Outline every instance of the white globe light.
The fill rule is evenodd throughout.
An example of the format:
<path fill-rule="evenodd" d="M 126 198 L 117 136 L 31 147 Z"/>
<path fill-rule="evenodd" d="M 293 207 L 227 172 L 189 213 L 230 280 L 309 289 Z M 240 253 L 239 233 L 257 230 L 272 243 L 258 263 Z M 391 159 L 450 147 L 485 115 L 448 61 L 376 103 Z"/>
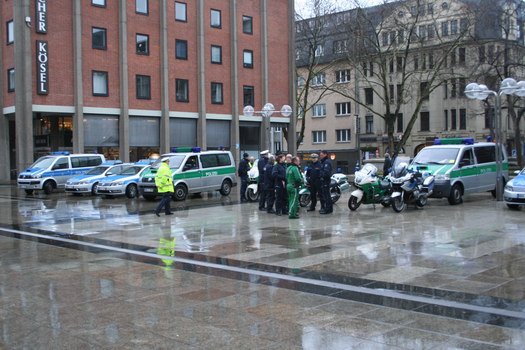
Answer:
<path fill-rule="evenodd" d="M 483 100 L 487 98 L 490 94 L 491 92 L 486 85 L 481 84 L 480 86 L 479 84 L 479 89 L 477 93 L 477 97 L 475 97 L 479 100 Z"/>
<path fill-rule="evenodd" d="M 467 85 L 465 89 L 465 95 L 470 99 L 477 99 L 478 96 L 479 84 L 475 83 L 471 83 Z"/>
<path fill-rule="evenodd" d="M 285 117 L 289 117 L 292 113 L 292 108 L 288 105 L 283 105 L 280 112 L 281 112 L 281 115 Z"/>
<path fill-rule="evenodd" d="M 513 94 L 518 87 L 516 80 L 515 80 L 512 78 L 507 78 L 503 80 L 501 84 L 500 90 L 503 94 L 507 94 L 508 95 Z"/>
<path fill-rule="evenodd" d="M 525 81 L 521 81 L 517 83 L 517 88 L 514 93 L 516 95 L 520 97 L 525 97 Z"/>
<path fill-rule="evenodd" d="M 266 103 L 263 107 L 262 110 L 265 117 L 270 117 L 273 113 L 275 110 L 275 109 L 274 105 L 270 103 Z"/>
<path fill-rule="evenodd" d="M 253 116 L 254 112 L 254 108 L 252 106 L 248 105 L 243 108 L 243 112 L 244 116 L 250 117 Z"/>

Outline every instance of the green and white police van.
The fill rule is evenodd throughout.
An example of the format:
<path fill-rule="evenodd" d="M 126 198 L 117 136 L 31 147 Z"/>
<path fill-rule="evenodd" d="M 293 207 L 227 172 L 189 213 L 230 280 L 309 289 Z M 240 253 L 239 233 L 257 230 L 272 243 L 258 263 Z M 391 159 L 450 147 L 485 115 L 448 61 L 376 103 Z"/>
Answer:
<path fill-rule="evenodd" d="M 169 157 L 170 159 L 169 165 L 173 174 L 174 194 L 173 198 L 179 201 L 184 200 L 188 193 L 197 193 L 217 190 L 223 195 L 229 195 L 232 187 L 237 186 L 236 175 L 236 169 L 234 159 L 230 151 L 200 151 L 200 148 L 195 148 L 185 147 L 172 149 L 172 153 L 164 154 L 146 171 L 142 175 L 139 185 L 139 190 L 142 196 L 147 200 L 154 200 L 158 196 L 157 189 L 155 185 L 155 177 L 162 158 Z"/>
<path fill-rule="evenodd" d="M 41 157 L 27 169 L 20 173 L 17 180 L 18 188 L 24 189 L 27 194 L 31 194 L 35 190 L 43 190 L 46 194 L 50 194 L 55 188 L 63 188 L 66 182 L 72 177 L 84 174 L 96 166 L 101 164 L 106 160 L 103 154 L 71 154 L 68 152 L 52 152 L 50 155 Z"/>
<path fill-rule="evenodd" d="M 496 144 L 491 142 L 482 142 L 476 143 L 470 138 L 458 138 L 456 139 L 436 139 L 434 145 L 423 148 L 412 161 L 410 168 L 414 170 L 418 169 L 423 172 L 428 172 L 435 176 L 435 186 L 431 197 L 440 198 L 448 198 L 449 203 L 453 205 L 461 203 L 463 195 L 472 193 L 490 191 L 495 195 L 497 179 L 496 174 Z M 508 179 L 508 159 L 506 153 L 502 147 L 501 152 L 503 185 Z"/>

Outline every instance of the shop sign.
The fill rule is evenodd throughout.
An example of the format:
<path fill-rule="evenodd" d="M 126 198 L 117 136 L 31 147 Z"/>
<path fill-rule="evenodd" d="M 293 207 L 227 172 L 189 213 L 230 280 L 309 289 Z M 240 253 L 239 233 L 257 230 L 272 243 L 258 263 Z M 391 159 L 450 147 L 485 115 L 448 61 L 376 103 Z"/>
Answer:
<path fill-rule="evenodd" d="M 36 0 L 35 5 L 36 30 L 37 33 L 46 34 L 47 32 L 47 0 Z"/>
<path fill-rule="evenodd" d="M 37 49 L 36 51 L 37 55 L 37 93 L 41 95 L 47 95 L 48 93 L 48 42 L 46 41 L 36 41 Z"/>

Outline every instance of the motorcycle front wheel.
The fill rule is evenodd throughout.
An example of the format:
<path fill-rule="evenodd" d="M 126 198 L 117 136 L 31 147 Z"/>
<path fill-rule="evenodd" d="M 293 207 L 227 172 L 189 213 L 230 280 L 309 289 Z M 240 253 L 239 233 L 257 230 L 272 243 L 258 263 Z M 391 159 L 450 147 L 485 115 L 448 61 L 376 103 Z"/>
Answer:
<path fill-rule="evenodd" d="M 333 205 L 334 204 L 339 200 L 341 196 L 341 192 L 339 188 L 338 187 L 334 187 L 330 189 L 330 194 Z"/>
<path fill-rule="evenodd" d="M 421 208 L 425 206 L 427 204 L 428 200 L 429 199 L 425 196 L 421 196 L 416 202 L 417 207 Z"/>
<path fill-rule="evenodd" d="M 246 196 L 249 201 L 254 202 L 258 200 L 258 198 L 259 194 L 254 192 L 255 191 L 251 188 L 248 188 L 247 191 Z"/>
<path fill-rule="evenodd" d="M 311 201 L 310 194 L 301 194 L 299 198 L 299 203 L 301 207 L 305 207 L 309 205 Z"/>
<path fill-rule="evenodd" d="M 397 196 L 399 197 L 395 197 L 392 201 L 392 207 L 395 212 L 399 213 L 405 210 L 406 208 L 406 204 L 403 200 L 402 196 Z"/>
<path fill-rule="evenodd" d="M 352 211 L 353 211 L 357 210 L 361 203 L 361 201 L 359 201 L 357 197 L 353 196 L 352 195 L 349 199 L 348 204 L 349 209 Z"/>

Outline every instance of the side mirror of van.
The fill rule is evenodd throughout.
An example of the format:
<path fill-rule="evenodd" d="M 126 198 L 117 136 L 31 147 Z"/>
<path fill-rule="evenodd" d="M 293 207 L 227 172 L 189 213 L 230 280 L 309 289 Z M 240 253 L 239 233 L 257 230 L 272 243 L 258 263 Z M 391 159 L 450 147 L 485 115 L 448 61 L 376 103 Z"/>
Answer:
<path fill-rule="evenodd" d="M 106 176 L 110 176 L 114 174 L 112 172 L 108 172 L 104 175 Z"/>
<path fill-rule="evenodd" d="M 190 164 L 188 163 L 184 165 L 183 171 L 187 171 L 193 169 L 193 166 Z"/>
<path fill-rule="evenodd" d="M 516 175 L 519 175 L 520 171 L 518 170 L 514 171 L 515 176 Z"/>
<path fill-rule="evenodd" d="M 460 168 L 465 166 L 470 165 L 470 161 L 462 159 L 459 164 L 459 166 Z"/>

